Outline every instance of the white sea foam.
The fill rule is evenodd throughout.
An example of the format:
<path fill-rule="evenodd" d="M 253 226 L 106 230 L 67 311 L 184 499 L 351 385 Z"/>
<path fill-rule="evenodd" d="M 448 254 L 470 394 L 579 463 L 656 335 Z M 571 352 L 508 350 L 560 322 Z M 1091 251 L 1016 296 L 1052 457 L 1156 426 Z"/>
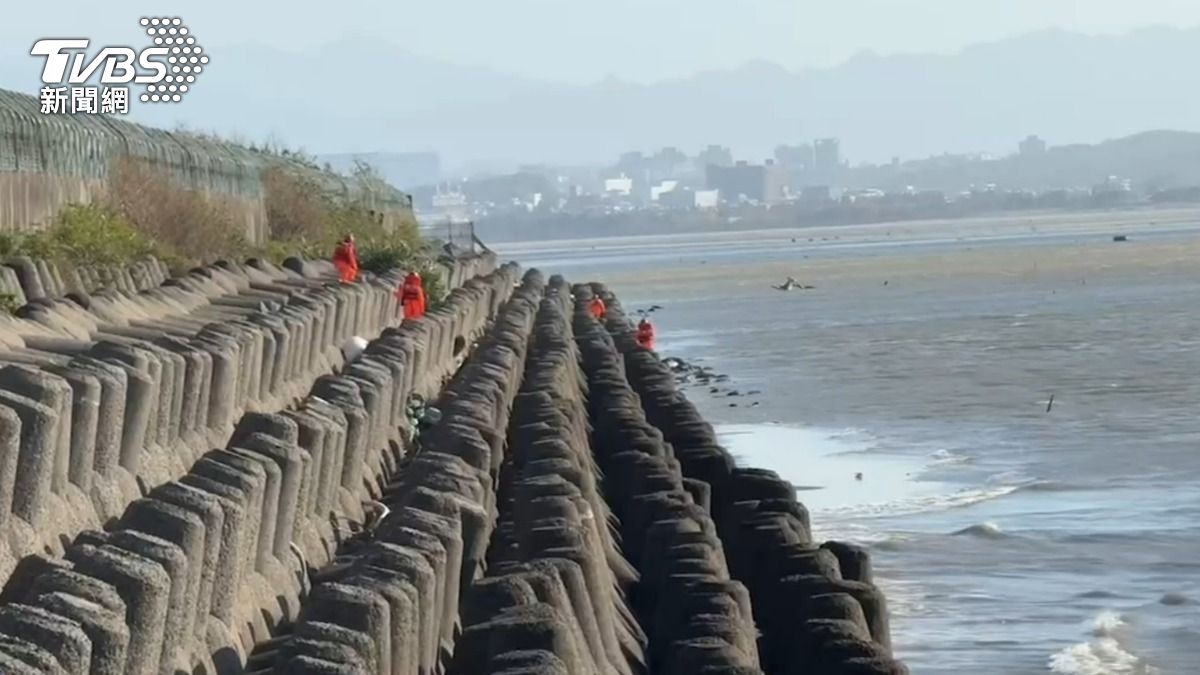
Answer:
<path fill-rule="evenodd" d="M 919 496 L 886 502 L 856 504 L 816 511 L 823 517 L 846 518 L 873 518 L 897 516 L 961 508 L 1002 497 L 1017 491 L 1022 486 L 1016 485 L 1005 485 L 983 488 L 964 489 L 951 493 Z"/>
<path fill-rule="evenodd" d="M 1097 637 L 1113 637 L 1126 623 L 1122 616 L 1117 612 L 1113 610 L 1104 610 L 1091 620 L 1092 634 Z"/>
<path fill-rule="evenodd" d="M 896 548 L 906 540 L 905 536 L 896 533 L 869 527 L 862 524 L 850 522 L 825 522 L 819 519 L 812 522 L 812 536 L 818 540 L 838 540 L 851 542 L 865 546 L 887 548 Z"/>
<path fill-rule="evenodd" d="M 1104 610 L 1092 619 L 1088 625 L 1092 640 L 1071 645 L 1050 656 L 1048 666 L 1052 672 L 1068 675 L 1157 675 L 1160 671 L 1129 651 L 1125 641 L 1127 624 L 1119 613 L 1111 610 Z"/>
<path fill-rule="evenodd" d="M 971 461 L 971 457 L 955 453 L 947 449 L 940 449 L 930 454 L 932 460 L 931 465 L 937 466 L 946 465 L 950 465 L 967 463 Z"/>

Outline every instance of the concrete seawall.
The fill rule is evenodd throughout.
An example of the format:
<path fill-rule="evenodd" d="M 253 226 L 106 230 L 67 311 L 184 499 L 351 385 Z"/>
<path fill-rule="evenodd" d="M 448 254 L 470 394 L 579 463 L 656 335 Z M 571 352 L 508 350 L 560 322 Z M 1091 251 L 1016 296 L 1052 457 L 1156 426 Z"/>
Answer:
<path fill-rule="evenodd" d="M 487 257 L 460 262 L 450 278 L 463 280 L 440 306 L 418 321 L 398 321 L 394 275 L 347 286 L 323 283 L 323 265 L 291 260 L 287 266 L 220 264 L 136 294 L 107 290 L 88 308 L 48 298 L 0 329 L 0 439 L 8 449 L 0 466 L 0 518 L 7 583 L 0 595 L 0 673 L 392 675 L 726 673 L 894 674 L 908 672 L 891 657 L 885 600 L 873 585 L 867 553 L 850 545 L 811 542 L 807 514 L 790 486 L 772 473 L 737 467 L 654 354 L 637 349 L 618 300 L 600 286 L 576 286 Z M 371 339 L 363 354 L 346 363 L 337 348 L 354 334 Z M 594 292 L 610 306 L 607 322 L 597 323 L 584 308 Z M 414 412 L 426 402 L 421 433 L 414 436 Z"/>
<path fill-rule="evenodd" d="M 0 401 L 10 459 L 5 472 L 6 585 L 0 601 L 0 653 L 35 666 L 51 655 L 66 672 L 240 672 L 247 647 L 268 637 L 273 626 L 297 608 L 305 561 L 325 562 L 340 532 L 330 515 L 361 522 L 363 498 L 401 455 L 409 394 L 432 395 L 463 356 L 454 350 L 475 340 L 512 284 L 511 266 L 468 282 L 422 320 L 401 323 L 393 294 L 401 274 L 343 287 L 261 264 L 256 267 L 222 264 L 171 281 L 160 293 L 112 294 L 113 306 L 87 311 L 64 301 L 46 301 L 34 317 L 14 320 L 0 330 L 12 346 L 0 356 Z M 380 336 L 363 355 L 344 367 L 339 345 L 353 335 Z M 486 273 L 496 264 L 488 257 L 463 262 L 469 272 Z M 65 335 L 50 330 L 59 320 L 74 328 Z M 46 634 L 34 629 L 48 621 L 58 628 Z M 64 620 L 79 624 L 64 633 Z"/>
<path fill-rule="evenodd" d="M 581 301 L 594 293 L 603 297 L 608 307 L 606 326 L 614 349 L 624 356 L 610 367 L 614 373 L 622 368 L 636 398 L 626 402 L 627 410 L 636 406 L 670 449 L 666 460 L 692 500 L 712 517 L 712 532 L 723 544 L 730 576 L 746 585 L 759 635 L 758 643 L 762 668 L 767 673 L 799 672 L 824 673 L 905 673 L 904 667 L 892 658 L 886 599 L 873 584 L 869 555 L 861 547 L 839 542 L 813 543 L 807 510 L 795 499 L 795 488 L 771 471 L 738 467 L 731 456 L 718 443 L 714 431 L 675 387 L 672 372 L 655 355 L 636 347 L 631 327 L 616 298 L 601 285 L 576 288 Z"/>

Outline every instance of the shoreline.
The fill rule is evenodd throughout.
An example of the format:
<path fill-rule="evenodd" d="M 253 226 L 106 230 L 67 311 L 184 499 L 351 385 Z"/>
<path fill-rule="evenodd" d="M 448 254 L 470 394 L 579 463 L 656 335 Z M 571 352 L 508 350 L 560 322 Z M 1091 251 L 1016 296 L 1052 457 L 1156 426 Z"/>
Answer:
<path fill-rule="evenodd" d="M 1200 394 L 1193 382 L 1166 364 L 1195 356 L 1197 320 L 1177 295 L 1200 284 L 1200 227 L 1184 213 L 1171 225 L 1156 211 L 1034 219 L 1009 218 L 932 223 L 888 235 L 882 226 L 849 226 L 811 232 L 815 240 L 791 242 L 787 232 L 768 231 L 744 242 L 742 232 L 691 238 L 651 236 L 595 240 L 597 248 L 543 241 L 525 260 L 548 268 L 570 263 L 570 275 L 602 277 L 629 307 L 663 306 L 654 316 L 661 354 L 728 374 L 714 395 L 707 381 L 683 389 L 718 430 L 775 422 L 807 432 L 867 428 L 885 437 L 876 450 L 841 457 L 821 444 L 793 443 L 806 471 L 799 476 L 728 441 L 731 451 L 802 486 L 796 498 L 812 507 L 813 536 L 864 543 L 876 554 L 880 583 L 895 617 L 897 656 L 921 673 L 992 672 L 1134 673 L 1173 672 L 1196 657 L 1196 642 L 1183 639 L 1199 593 L 1179 555 L 1188 548 L 1181 481 L 1122 458 L 1145 452 L 1190 476 L 1181 444 L 1196 426 L 1180 419 L 1180 407 Z M 897 482 L 895 495 L 857 494 L 853 473 L 862 470 L 867 480 Z M 788 275 L 817 289 L 783 294 L 769 289 Z M 895 469 L 877 456 L 895 449 L 912 468 Z M 1102 615 L 1125 623 L 1113 630 L 1092 625 Z M 923 502 L 920 493 L 939 480 L 949 485 Z M 1117 227 L 1136 227 L 1125 242 L 1112 241 Z M 1142 670 L 1105 670 L 1122 659 Z M 812 478 L 824 468 L 830 467 L 837 481 Z M 1058 393 L 1052 416 L 1045 413 L 1050 393 Z M 724 398 L 732 388 L 748 393 L 743 398 Z"/>
<path fill-rule="evenodd" d="M 832 514 L 885 508 L 889 504 L 932 497 L 954 488 L 949 483 L 923 480 L 919 477 L 929 468 L 929 464 L 916 458 L 888 452 L 868 442 L 839 439 L 837 430 L 808 427 L 785 423 L 749 424 L 716 424 L 717 437 L 741 465 L 770 467 L 802 492 L 802 501 L 814 516 L 814 526 L 828 526 L 826 519 Z"/>
<path fill-rule="evenodd" d="M 1161 207 L 1079 212 L 1018 212 L 960 218 L 889 221 L 885 222 L 772 228 L 750 228 L 737 230 L 619 235 L 608 237 L 579 237 L 549 240 L 526 240 L 498 241 L 491 247 L 509 257 L 558 251 L 575 251 L 588 246 L 610 250 L 621 247 L 623 242 L 629 247 L 653 245 L 675 245 L 688 241 L 714 243 L 754 240 L 789 240 L 793 237 L 839 236 L 856 233 L 882 235 L 889 231 L 896 233 L 965 229 L 970 233 L 977 233 L 996 226 L 1005 231 L 1027 230 L 1030 225 L 1062 232 L 1079 232 L 1108 227 L 1119 230 L 1149 226 L 1200 225 L 1200 206 L 1194 207 Z"/>

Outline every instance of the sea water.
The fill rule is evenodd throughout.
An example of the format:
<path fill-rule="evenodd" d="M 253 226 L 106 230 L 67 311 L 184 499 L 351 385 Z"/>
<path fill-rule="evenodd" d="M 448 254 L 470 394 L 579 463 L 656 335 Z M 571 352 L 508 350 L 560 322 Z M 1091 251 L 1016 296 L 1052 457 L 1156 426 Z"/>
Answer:
<path fill-rule="evenodd" d="M 657 303 L 658 351 L 709 367 L 731 378 L 714 393 L 709 384 L 685 389 L 742 464 L 772 468 L 794 484 L 811 513 L 816 537 L 854 540 L 871 548 L 878 582 L 888 596 L 896 653 L 917 673 L 1056 673 L 1084 675 L 1200 672 L 1200 313 L 1200 266 L 1157 264 L 1149 253 L 1143 266 L 1116 266 L 1093 246 L 1106 234 L 1073 233 L 1093 263 L 1069 261 L 1073 238 L 1050 235 L 892 241 L 790 241 L 698 244 L 670 252 L 625 241 L 617 252 L 565 248 L 526 256 L 525 261 L 574 280 L 605 280 L 631 309 Z M 789 275 L 817 289 L 790 293 L 773 291 L 762 269 L 790 262 Z M 1200 232 L 1184 230 L 1161 246 L 1198 246 Z M 923 269 L 931 260 L 944 265 L 945 274 Z"/>

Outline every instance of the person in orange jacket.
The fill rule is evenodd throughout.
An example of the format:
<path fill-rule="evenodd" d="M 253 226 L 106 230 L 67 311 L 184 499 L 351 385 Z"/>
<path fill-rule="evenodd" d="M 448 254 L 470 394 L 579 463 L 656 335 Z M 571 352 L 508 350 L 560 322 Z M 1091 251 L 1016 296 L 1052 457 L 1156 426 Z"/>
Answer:
<path fill-rule="evenodd" d="M 605 319 L 606 308 L 602 299 L 598 295 L 589 302 L 588 310 L 592 317 L 598 321 Z"/>
<path fill-rule="evenodd" d="M 416 319 L 424 315 L 426 307 L 426 297 L 420 275 L 415 271 L 408 273 L 396 294 L 402 305 L 405 319 Z"/>
<path fill-rule="evenodd" d="M 639 347 L 646 350 L 653 351 L 655 339 L 655 330 L 650 321 L 646 318 L 642 318 L 638 325 L 635 337 L 635 341 Z"/>
<path fill-rule="evenodd" d="M 357 279 L 359 270 L 357 257 L 353 235 L 347 234 L 334 250 L 332 261 L 338 272 L 340 282 L 344 284 L 353 282 Z"/>

